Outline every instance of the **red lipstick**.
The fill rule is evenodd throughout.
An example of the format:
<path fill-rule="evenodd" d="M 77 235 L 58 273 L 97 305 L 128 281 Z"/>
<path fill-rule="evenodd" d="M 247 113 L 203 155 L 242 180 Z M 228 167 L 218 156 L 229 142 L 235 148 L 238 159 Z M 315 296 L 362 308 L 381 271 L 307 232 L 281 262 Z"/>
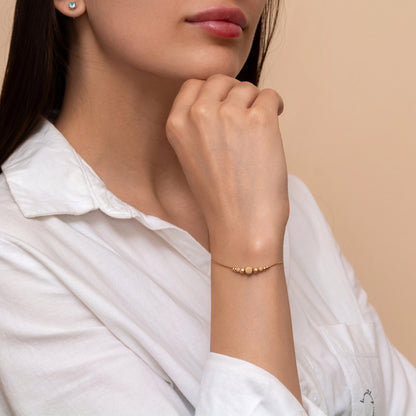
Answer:
<path fill-rule="evenodd" d="M 243 12 L 238 8 L 217 7 L 213 7 L 197 13 L 185 19 L 187 22 L 211 33 L 217 36 L 228 38 L 234 38 L 239 37 L 247 26 L 247 20 Z"/>

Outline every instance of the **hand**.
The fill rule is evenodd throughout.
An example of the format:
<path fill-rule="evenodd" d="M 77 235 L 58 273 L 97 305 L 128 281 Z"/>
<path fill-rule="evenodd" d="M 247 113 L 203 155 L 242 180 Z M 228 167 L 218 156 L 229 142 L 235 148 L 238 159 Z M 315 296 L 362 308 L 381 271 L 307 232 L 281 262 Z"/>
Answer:
<path fill-rule="evenodd" d="M 205 217 L 210 237 L 225 232 L 238 232 L 240 236 L 247 233 L 270 233 L 274 230 L 280 230 L 282 239 L 289 214 L 287 179 L 287 169 L 278 118 L 283 109 L 282 99 L 276 91 L 268 88 L 261 90 L 249 82 L 241 82 L 234 78 L 221 74 L 216 74 L 206 80 L 190 79 L 185 81 L 175 99 L 167 120 L 166 129 L 167 138 L 177 155 L 189 185 Z"/>

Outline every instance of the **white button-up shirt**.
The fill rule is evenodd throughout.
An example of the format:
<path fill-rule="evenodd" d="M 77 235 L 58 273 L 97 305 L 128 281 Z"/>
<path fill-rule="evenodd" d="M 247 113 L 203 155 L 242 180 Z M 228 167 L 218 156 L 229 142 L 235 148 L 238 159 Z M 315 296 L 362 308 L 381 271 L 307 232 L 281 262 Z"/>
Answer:
<path fill-rule="evenodd" d="M 115 196 L 51 122 L 44 119 L 3 165 L 0 180 L 0 414 L 24 416 L 187 416 L 242 416 L 339 415 L 416 416 L 416 368 L 388 341 L 378 316 L 336 242 L 329 226 L 307 186 L 293 174 L 288 175 L 290 214 L 284 238 L 284 268 L 287 282 L 303 407 L 275 375 L 248 361 L 210 351 L 210 253 L 186 231 L 157 217 L 144 214 Z"/>

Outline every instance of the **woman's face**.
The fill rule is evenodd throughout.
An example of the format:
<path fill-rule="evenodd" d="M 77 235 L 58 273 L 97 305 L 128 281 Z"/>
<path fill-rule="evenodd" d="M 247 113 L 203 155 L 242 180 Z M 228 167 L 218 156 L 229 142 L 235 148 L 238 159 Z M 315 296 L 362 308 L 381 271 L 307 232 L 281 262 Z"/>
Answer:
<path fill-rule="evenodd" d="M 84 0 L 89 24 L 100 51 L 113 62 L 121 63 L 132 69 L 148 72 L 164 77 L 185 79 L 192 78 L 204 79 L 214 73 L 223 73 L 233 77 L 237 75 L 247 59 L 255 33 L 256 28 L 267 0 L 238 0 L 232 1 L 216 0 Z M 191 16 L 214 6 L 237 7 L 244 13 L 248 25 L 237 38 L 225 38 L 216 36 L 185 20 Z"/>

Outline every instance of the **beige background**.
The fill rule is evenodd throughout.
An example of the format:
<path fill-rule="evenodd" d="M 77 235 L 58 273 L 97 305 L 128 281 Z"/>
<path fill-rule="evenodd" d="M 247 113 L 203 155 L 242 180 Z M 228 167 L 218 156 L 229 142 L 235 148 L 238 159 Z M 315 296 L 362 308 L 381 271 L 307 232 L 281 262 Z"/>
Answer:
<path fill-rule="evenodd" d="M 414 50 L 416 35 L 416 1 L 402 0 L 393 4 L 386 0 L 351 0 L 347 2 L 296 0 L 286 0 L 279 21 L 279 28 L 263 73 L 261 87 L 272 87 L 282 95 L 286 108 L 280 118 L 289 172 L 298 176 L 308 185 L 325 215 L 342 250 L 383 321 L 386 332 L 392 343 L 416 366 L 416 303 L 415 297 L 416 211 L 416 126 L 416 60 Z M 14 0 L 0 0 L 0 73 L 3 74 L 9 39 Z"/>

